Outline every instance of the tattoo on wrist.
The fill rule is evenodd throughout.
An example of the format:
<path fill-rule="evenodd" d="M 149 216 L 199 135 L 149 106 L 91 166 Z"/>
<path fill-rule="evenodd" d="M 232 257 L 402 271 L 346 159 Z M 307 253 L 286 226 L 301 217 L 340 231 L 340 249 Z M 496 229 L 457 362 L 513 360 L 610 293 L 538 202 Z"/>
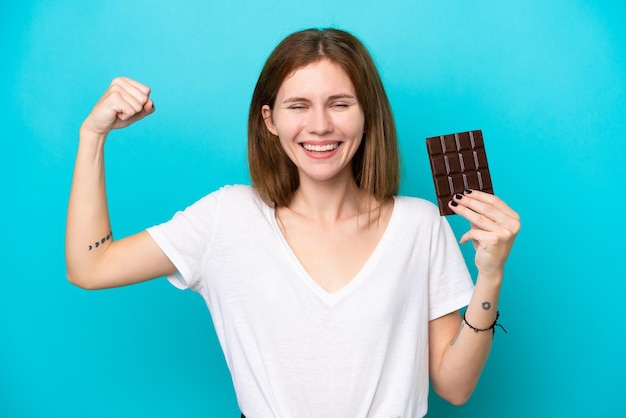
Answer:
<path fill-rule="evenodd" d="M 112 230 L 109 234 L 92 244 L 88 246 L 88 250 L 90 251 L 95 248 L 97 248 L 103 244 L 107 241 L 111 239 L 112 239 Z"/>
<path fill-rule="evenodd" d="M 484 301 L 483 303 L 482 301 L 482 306 L 483 310 L 489 310 L 491 307 L 491 303 L 488 301 Z"/>

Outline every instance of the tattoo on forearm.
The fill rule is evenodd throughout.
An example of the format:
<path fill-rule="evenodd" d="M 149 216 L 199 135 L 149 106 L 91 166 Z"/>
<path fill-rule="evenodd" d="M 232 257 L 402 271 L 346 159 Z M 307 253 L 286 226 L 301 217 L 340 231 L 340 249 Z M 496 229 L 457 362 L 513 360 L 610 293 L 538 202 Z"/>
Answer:
<path fill-rule="evenodd" d="M 489 310 L 491 307 L 491 303 L 488 301 L 484 301 L 482 304 L 483 311 L 484 310 Z"/>
<path fill-rule="evenodd" d="M 462 321 L 461 323 L 458 330 L 456 334 L 450 343 L 450 346 L 454 345 L 458 338 L 464 326 L 464 324 Z"/>
<path fill-rule="evenodd" d="M 97 248 L 103 244 L 107 241 L 111 239 L 112 239 L 112 230 L 109 234 L 92 244 L 88 246 L 88 250 L 90 251 L 95 248 Z"/>

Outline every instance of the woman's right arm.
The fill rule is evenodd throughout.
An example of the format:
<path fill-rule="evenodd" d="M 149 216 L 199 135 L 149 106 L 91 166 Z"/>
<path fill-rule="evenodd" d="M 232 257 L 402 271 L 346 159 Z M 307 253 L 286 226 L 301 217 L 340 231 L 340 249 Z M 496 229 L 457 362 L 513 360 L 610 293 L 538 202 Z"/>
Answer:
<path fill-rule="evenodd" d="M 127 78 L 116 78 L 95 106 L 81 126 L 78 148 L 68 208 L 66 231 L 66 257 L 67 275 L 70 282 L 85 289 L 96 289 L 125 286 L 176 272 L 174 266 L 149 235 L 144 231 L 118 241 L 113 239 L 107 203 L 104 166 L 104 145 L 110 130 L 123 128 L 153 113 L 155 106 L 149 97 L 151 89 L 135 81 Z"/>

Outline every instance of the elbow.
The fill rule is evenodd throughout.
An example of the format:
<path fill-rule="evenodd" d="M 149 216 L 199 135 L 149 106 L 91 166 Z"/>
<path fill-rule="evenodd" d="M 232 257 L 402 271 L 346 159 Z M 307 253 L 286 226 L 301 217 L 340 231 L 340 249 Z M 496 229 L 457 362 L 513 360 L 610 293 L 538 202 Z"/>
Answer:
<path fill-rule="evenodd" d="M 446 401 L 455 406 L 462 406 L 467 403 L 471 396 L 471 393 L 461 393 L 463 392 L 445 397 L 444 398 Z"/>
<path fill-rule="evenodd" d="M 435 392 L 443 399 L 451 404 L 455 406 L 462 406 L 468 402 L 473 392 L 474 387 L 469 388 L 461 387 L 457 387 L 445 389 L 435 387 Z"/>
<path fill-rule="evenodd" d="M 102 288 L 96 285 L 96 281 L 91 278 L 90 276 L 86 275 L 77 274 L 76 272 L 73 272 L 68 269 L 66 276 L 69 283 L 75 286 L 85 290 L 98 290 Z"/>
<path fill-rule="evenodd" d="M 84 281 L 79 279 L 75 276 L 68 274 L 67 275 L 67 279 L 69 283 L 79 288 L 86 290 L 93 290 L 89 285 L 88 283 Z"/>
<path fill-rule="evenodd" d="M 66 267 L 66 277 L 69 283 L 84 290 L 97 290 L 103 288 L 97 284 L 102 281 L 99 279 L 101 275 L 99 270 L 88 264 L 66 255 L 65 265 Z"/>

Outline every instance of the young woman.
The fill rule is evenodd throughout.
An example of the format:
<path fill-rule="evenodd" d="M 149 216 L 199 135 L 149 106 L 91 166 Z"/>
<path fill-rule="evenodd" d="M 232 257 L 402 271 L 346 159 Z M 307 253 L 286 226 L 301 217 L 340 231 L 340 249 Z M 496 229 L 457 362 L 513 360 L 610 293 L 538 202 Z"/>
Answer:
<path fill-rule="evenodd" d="M 472 393 L 490 351 L 505 263 L 520 226 L 518 215 L 496 196 L 469 190 L 450 201 L 451 210 L 470 221 L 471 228 L 460 240 L 474 243 L 478 275 L 474 286 L 451 230 L 434 205 L 421 199 L 398 196 L 399 178 L 397 142 L 394 121 L 383 85 L 368 51 L 353 35 L 336 29 L 298 31 L 281 42 L 268 59 L 256 85 L 250 107 L 248 137 L 252 186 L 229 186 L 213 192 L 175 216 L 170 221 L 124 239 L 113 240 L 107 206 L 103 162 L 105 138 L 112 129 L 123 128 L 155 112 L 149 88 L 129 78 L 116 78 L 82 125 L 68 213 L 66 245 L 68 277 L 75 285 L 88 289 L 122 286 L 166 275 L 176 287 L 195 289 L 206 301 L 231 373 L 240 408 L 247 417 L 422 417 L 427 411 L 428 378 L 439 395 L 455 404 L 463 404 Z M 458 310 L 467 305 L 463 318 Z"/>

